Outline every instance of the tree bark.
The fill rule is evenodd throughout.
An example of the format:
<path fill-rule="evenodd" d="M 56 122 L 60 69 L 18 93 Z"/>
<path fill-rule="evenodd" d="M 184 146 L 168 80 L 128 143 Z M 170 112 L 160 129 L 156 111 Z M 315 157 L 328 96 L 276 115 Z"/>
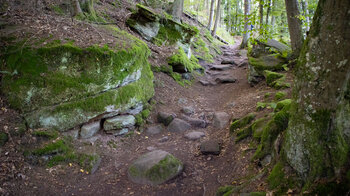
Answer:
<path fill-rule="evenodd" d="M 175 0 L 172 6 L 172 12 L 171 12 L 174 20 L 178 22 L 181 22 L 182 12 L 183 14 L 183 8 L 184 0 Z"/>
<path fill-rule="evenodd" d="M 294 57 L 298 57 L 303 43 L 303 38 L 302 34 L 301 21 L 297 16 L 301 15 L 299 14 L 298 4 L 297 0 L 285 0 L 286 7 L 287 13 L 288 27 L 290 34 L 291 43 L 291 47 L 293 51 L 293 55 Z"/>
<path fill-rule="evenodd" d="M 269 23 L 269 17 L 271 10 L 272 5 L 271 4 L 271 0 L 268 0 L 267 4 L 268 2 L 268 4 L 266 16 L 265 23 L 267 26 Z"/>
<path fill-rule="evenodd" d="M 349 23 L 350 19 L 350 0 L 320 0 L 313 21 L 309 34 L 306 40 L 299 58 L 295 73 L 293 101 L 290 116 L 289 126 L 286 132 L 284 146 L 286 157 L 288 162 L 306 182 L 318 181 L 322 183 L 322 178 L 326 179 L 334 179 L 343 175 L 342 170 L 349 163 L 350 135 L 350 49 L 350 27 Z"/>
<path fill-rule="evenodd" d="M 213 30 L 211 34 L 213 35 L 211 36 L 215 36 L 218 24 L 220 22 L 220 18 L 221 14 L 220 15 L 221 9 L 220 10 L 221 0 L 218 0 L 216 13 L 214 26 Z"/>
<path fill-rule="evenodd" d="M 207 26 L 208 30 L 211 30 L 213 21 L 214 13 L 214 6 L 215 0 L 211 0 L 210 11 L 209 19 L 208 28 Z"/>
<path fill-rule="evenodd" d="M 82 8 L 81 10 L 80 4 L 78 0 L 73 0 L 71 1 L 73 8 L 73 12 L 72 16 L 76 16 L 82 13 Z"/>
<path fill-rule="evenodd" d="M 260 21 L 259 26 L 260 24 L 260 29 L 262 29 L 263 25 L 263 18 L 264 8 L 263 10 L 264 4 L 264 0 L 260 0 L 259 3 L 259 11 Z"/>
<path fill-rule="evenodd" d="M 248 41 L 250 34 L 249 30 L 250 30 L 249 26 L 249 22 L 250 6 L 250 0 L 244 0 L 244 12 L 245 18 L 244 33 L 242 42 L 240 46 L 240 48 L 244 48 L 247 47 Z"/>

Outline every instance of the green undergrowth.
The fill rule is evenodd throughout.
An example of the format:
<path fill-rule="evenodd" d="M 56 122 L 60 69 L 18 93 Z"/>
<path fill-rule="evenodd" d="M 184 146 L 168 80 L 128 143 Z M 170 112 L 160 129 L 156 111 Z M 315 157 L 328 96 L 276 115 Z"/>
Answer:
<path fill-rule="evenodd" d="M 289 88 L 291 87 L 290 83 L 285 82 L 286 78 L 285 74 L 278 73 L 266 70 L 264 70 L 264 76 L 266 80 L 267 85 L 276 89 L 282 89 Z"/>
<path fill-rule="evenodd" d="M 210 54 L 210 50 L 209 50 L 207 45 L 200 36 L 197 36 L 195 39 L 194 43 L 193 41 L 193 47 L 195 48 L 195 52 L 197 53 L 198 58 L 200 58 L 206 61 L 207 62 L 212 63 L 214 62 L 213 57 L 214 56 Z"/>
<path fill-rule="evenodd" d="M 42 157 L 47 157 L 43 163 L 48 167 L 52 167 L 59 164 L 66 163 L 76 163 L 86 171 L 91 172 L 91 171 L 96 163 L 101 158 L 97 155 L 92 155 L 81 153 L 75 152 L 74 148 L 71 142 L 68 138 L 64 138 L 56 140 L 52 140 L 47 143 L 45 143 L 40 147 L 30 151 L 25 151 L 25 156 L 34 156 L 39 158 Z"/>

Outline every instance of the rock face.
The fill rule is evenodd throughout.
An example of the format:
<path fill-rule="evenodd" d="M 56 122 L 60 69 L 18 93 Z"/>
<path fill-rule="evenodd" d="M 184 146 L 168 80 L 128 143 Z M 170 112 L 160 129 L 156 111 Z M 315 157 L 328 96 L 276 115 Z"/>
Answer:
<path fill-rule="evenodd" d="M 228 123 L 230 121 L 230 117 L 227 113 L 223 112 L 216 112 L 215 114 L 214 112 L 213 121 L 213 126 L 217 128 L 221 128 L 220 129 L 225 127 Z"/>
<path fill-rule="evenodd" d="M 122 116 L 117 116 L 112 118 L 106 119 L 103 126 L 105 131 L 118 130 L 123 128 L 127 128 L 131 127 L 135 125 L 135 117 L 131 115 L 120 115 Z"/>
<path fill-rule="evenodd" d="M 117 29 L 113 29 L 111 33 L 116 34 L 125 42 L 130 44 L 122 50 L 115 48 L 101 48 L 94 46 L 82 48 L 69 44 L 55 44 L 38 48 L 25 48 L 20 52 L 5 55 L 4 59 L 9 62 L 2 70 L 12 73 L 16 70 L 19 74 L 15 76 L 7 75 L 2 78 L 1 90 L 9 99 L 11 106 L 21 111 L 30 128 L 51 128 L 64 131 L 87 122 L 91 119 L 101 119 L 115 116 L 148 101 L 154 95 L 153 80 L 153 75 L 148 62 L 150 51 L 142 41 Z"/>
<path fill-rule="evenodd" d="M 93 122 L 93 123 L 86 124 L 83 126 L 82 126 L 80 134 L 80 138 L 84 139 L 89 138 L 96 134 L 101 128 L 100 123 L 98 120 L 97 122 Z"/>
<path fill-rule="evenodd" d="M 168 131 L 173 132 L 183 132 L 190 129 L 191 127 L 191 125 L 185 121 L 184 121 L 180 119 L 176 118 L 169 124 L 168 129 Z"/>
<path fill-rule="evenodd" d="M 156 185 L 161 184 L 175 177 L 182 172 L 183 168 L 182 162 L 169 153 L 161 150 L 155 150 L 145 154 L 138 158 L 135 162 L 131 164 L 128 170 L 128 176 L 130 180 L 136 183 L 145 184 Z"/>

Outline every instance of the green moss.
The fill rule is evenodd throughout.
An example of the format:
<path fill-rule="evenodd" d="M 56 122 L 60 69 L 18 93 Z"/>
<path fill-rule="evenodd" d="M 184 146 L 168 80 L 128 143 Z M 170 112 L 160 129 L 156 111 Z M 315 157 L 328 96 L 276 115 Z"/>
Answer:
<path fill-rule="evenodd" d="M 8 135 L 5 133 L 1 132 L 0 135 L 0 146 L 1 148 L 4 144 L 5 146 L 5 144 L 8 140 Z"/>
<path fill-rule="evenodd" d="M 253 196 L 266 196 L 266 192 L 252 192 L 248 195 Z"/>
<path fill-rule="evenodd" d="M 275 95 L 275 100 L 278 100 L 276 101 L 280 100 L 286 96 L 286 93 L 282 91 L 278 91 Z"/>
<path fill-rule="evenodd" d="M 50 143 L 41 148 L 37 149 L 32 152 L 35 155 L 41 156 L 44 155 L 48 155 L 60 153 L 65 153 L 69 151 L 70 149 L 69 145 L 68 147 L 64 140 L 60 139 L 60 140 L 53 142 Z"/>
<path fill-rule="evenodd" d="M 235 141 L 238 142 L 252 135 L 252 125 L 249 126 L 244 128 L 239 130 L 240 131 L 237 131 L 236 137 Z"/>
<path fill-rule="evenodd" d="M 227 186 L 225 186 L 219 187 L 216 193 L 216 196 L 230 196 L 233 192 L 234 187 L 229 185 Z"/>
<path fill-rule="evenodd" d="M 211 34 L 209 30 L 205 30 L 204 38 L 205 37 L 211 44 L 214 40 L 214 39 Z"/>
<path fill-rule="evenodd" d="M 268 91 L 266 94 L 265 92 L 264 98 L 266 99 L 270 97 L 271 95 L 270 91 L 269 93 Z"/>
<path fill-rule="evenodd" d="M 263 117 L 265 118 L 261 118 L 255 121 L 254 122 L 251 127 L 252 127 L 252 131 L 253 135 L 254 138 L 260 140 L 261 136 L 263 132 L 263 130 L 265 126 L 270 119 L 269 117 Z"/>
<path fill-rule="evenodd" d="M 284 181 L 285 175 L 283 169 L 283 164 L 280 162 L 278 162 L 274 167 L 271 172 L 267 179 L 268 183 L 270 189 L 274 189 L 280 186 Z"/>
<path fill-rule="evenodd" d="M 64 15 L 64 10 L 63 12 L 62 8 L 57 5 L 53 5 L 51 8 L 54 12 L 60 15 Z"/>
<path fill-rule="evenodd" d="M 266 79 L 266 83 L 269 85 L 271 85 L 272 82 L 276 81 L 276 80 L 281 78 L 285 76 L 284 75 L 279 73 L 274 72 L 266 70 L 264 71 L 264 75 Z"/>
<path fill-rule="evenodd" d="M 292 100 L 290 99 L 284 99 L 286 100 L 279 101 L 277 104 L 276 109 L 275 107 L 275 112 L 277 112 L 281 110 L 285 107 L 290 107 Z"/>
<path fill-rule="evenodd" d="M 141 114 L 144 119 L 148 118 L 150 114 L 150 110 L 148 109 L 146 109 L 142 111 Z"/>
<path fill-rule="evenodd" d="M 50 139 L 56 139 L 58 136 L 58 132 L 53 130 L 48 130 L 44 131 L 34 131 L 32 134 L 33 136 L 42 137 Z"/>
<path fill-rule="evenodd" d="M 236 120 L 231 124 L 230 128 L 230 132 L 233 133 L 238 129 L 246 126 L 250 123 L 251 123 L 252 119 L 253 121 L 256 115 L 253 113 L 249 113 L 249 114 L 240 119 Z"/>
<path fill-rule="evenodd" d="M 210 53 L 210 51 L 207 46 L 205 42 L 203 41 L 201 37 L 198 36 L 193 43 L 193 47 L 195 48 L 195 52 L 198 54 L 197 56 L 202 59 L 208 62 L 213 63 L 213 57 Z"/>
<path fill-rule="evenodd" d="M 192 55 L 190 59 L 189 60 L 183 49 L 180 47 L 178 51 L 168 59 L 168 64 L 172 66 L 174 71 L 179 70 L 184 70 L 188 72 L 191 72 L 195 70 L 196 69 L 204 69 L 198 64 L 198 60 Z"/>
<path fill-rule="evenodd" d="M 280 62 L 276 62 L 272 64 L 273 63 L 269 61 L 274 59 L 272 58 L 262 58 L 264 57 L 258 58 L 248 57 L 248 60 L 249 64 L 255 68 L 255 70 L 262 74 L 263 71 L 265 70 L 276 71 L 283 70 L 282 63 Z"/>
<path fill-rule="evenodd" d="M 159 163 L 153 166 L 153 167 L 146 171 L 145 176 L 154 183 L 158 183 L 163 181 L 170 176 L 174 176 L 177 172 L 179 166 L 180 164 L 182 168 L 182 163 L 172 155 L 167 155 L 165 158 L 160 161 L 159 162 Z"/>

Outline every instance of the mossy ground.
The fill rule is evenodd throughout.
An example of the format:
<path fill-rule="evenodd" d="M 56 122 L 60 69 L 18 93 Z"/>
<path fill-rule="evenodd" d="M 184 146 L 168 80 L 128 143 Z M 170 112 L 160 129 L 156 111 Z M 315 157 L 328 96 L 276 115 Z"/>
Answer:
<path fill-rule="evenodd" d="M 230 126 L 230 133 L 234 133 L 237 129 L 244 127 L 251 123 L 256 116 L 254 113 L 249 113 L 249 114 L 240 119 L 234 121 Z"/>
<path fill-rule="evenodd" d="M 188 57 L 182 48 L 180 47 L 177 52 L 168 59 L 168 64 L 172 66 L 173 68 L 173 70 L 183 70 L 186 72 L 191 72 L 195 70 L 196 69 L 204 69 L 198 64 L 198 60 L 192 55 L 190 59 Z"/>

